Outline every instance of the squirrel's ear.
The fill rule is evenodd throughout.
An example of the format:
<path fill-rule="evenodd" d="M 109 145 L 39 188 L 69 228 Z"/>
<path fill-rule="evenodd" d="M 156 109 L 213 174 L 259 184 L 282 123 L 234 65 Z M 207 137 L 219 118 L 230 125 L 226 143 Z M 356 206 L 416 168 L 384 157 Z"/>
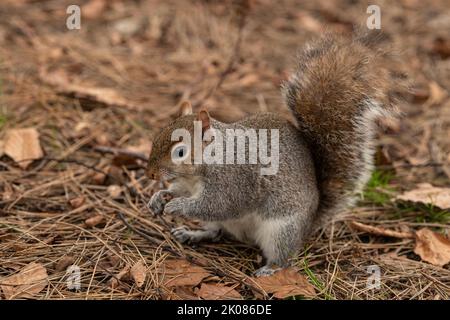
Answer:
<path fill-rule="evenodd" d="M 209 114 L 206 109 L 202 109 L 198 114 L 198 120 L 202 122 L 202 130 L 203 132 L 209 129 L 210 127 L 210 118 Z"/>
<path fill-rule="evenodd" d="M 188 101 L 183 101 L 181 104 L 180 108 L 181 114 L 182 116 L 187 115 L 189 115 L 193 113 L 192 106 L 190 102 Z"/>

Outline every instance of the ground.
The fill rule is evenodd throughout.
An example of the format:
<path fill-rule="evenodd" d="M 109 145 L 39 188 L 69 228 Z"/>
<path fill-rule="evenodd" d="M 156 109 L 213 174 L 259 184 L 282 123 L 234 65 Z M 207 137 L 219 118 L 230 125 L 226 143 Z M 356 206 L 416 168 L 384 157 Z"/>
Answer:
<path fill-rule="evenodd" d="M 232 288 L 234 296 L 243 298 L 268 297 L 249 284 L 249 276 L 260 264 L 260 254 L 255 248 L 231 241 L 201 244 L 196 247 L 178 244 L 170 235 L 170 228 L 184 224 L 197 228 L 198 222 L 187 222 L 170 216 L 152 217 L 145 204 L 160 185 L 144 177 L 144 162 L 126 154 L 111 154 L 118 149 L 147 152 L 156 133 L 177 115 L 180 101 L 188 98 L 196 108 L 206 104 L 214 117 L 224 121 L 232 121 L 256 112 L 270 111 L 288 115 L 278 88 L 295 63 L 295 53 L 305 41 L 321 34 L 324 27 L 349 34 L 353 24 L 366 25 L 368 2 L 355 0 L 283 1 L 256 0 L 250 2 L 250 9 L 238 1 L 102 0 L 79 1 L 82 12 L 80 29 L 68 30 L 66 8 L 75 1 L 10 1 L 0 3 L 0 141 L 5 140 L 9 129 L 30 128 L 37 130 L 44 155 L 24 169 L 6 154 L 0 157 L 0 280 L 14 274 L 33 262 L 45 267 L 46 284 L 30 296 L 40 299 L 172 299 L 200 295 L 211 286 Z M 399 57 L 394 66 L 403 82 L 391 90 L 399 97 L 400 120 L 381 123 L 376 171 L 356 207 L 326 225 L 313 236 L 293 264 L 315 289 L 314 299 L 450 299 L 450 265 L 437 266 L 422 260 L 414 251 L 415 239 L 382 236 L 353 227 L 355 222 L 400 231 L 414 232 L 426 227 L 444 235 L 450 235 L 450 213 L 431 206 L 393 202 L 396 195 L 424 181 L 439 186 L 449 186 L 450 86 L 450 6 L 447 0 L 403 0 L 399 1 L 370 1 L 381 7 L 381 28 L 387 36 L 386 44 Z M 185 270 L 178 265 L 174 270 L 191 272 L 194 267 L 207 272 L 196 284 L 168 285 L 161 270 L 173 258 L 189 260 Z M 79 290 L 67 286 L 68 265 L 78 265 L 81 276 Z M 368 267 L 375 265 L 381 272 L 380 288 L 368 288 Z M 140 268 L 145 270 L 143 283 L 138 280 Z"/>

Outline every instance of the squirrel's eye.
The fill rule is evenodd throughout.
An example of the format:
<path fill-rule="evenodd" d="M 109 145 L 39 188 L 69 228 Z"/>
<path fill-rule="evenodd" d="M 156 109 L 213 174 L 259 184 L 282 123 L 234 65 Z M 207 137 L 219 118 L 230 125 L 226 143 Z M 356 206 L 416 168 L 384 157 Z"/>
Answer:
<path fill-rule="evenodd" d="M 180 143 L 181 144 L 176 144 L 172 149 L 171 156 L 173 161 L 177 162 L 178 163 L 186 159 L 188 155 L 188 149 L 187 145 Z"/>

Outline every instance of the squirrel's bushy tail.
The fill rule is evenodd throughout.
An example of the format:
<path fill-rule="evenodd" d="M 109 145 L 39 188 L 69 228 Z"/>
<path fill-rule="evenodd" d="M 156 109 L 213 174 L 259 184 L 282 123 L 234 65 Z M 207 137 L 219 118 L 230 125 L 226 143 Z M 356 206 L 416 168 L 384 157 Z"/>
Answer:
<path fill-rule="evenodd" d="M 375 119 L 381 116 L 392 114 L 395 110 L 387 93 L 391 84 L 389 72 L 382 66 L 382 57 L 386 55 L 378 46 L 381 34 L 371 31 L 367 33 L 357 33 L 350 39 L 330 34 L 306 46 L 299 56 L 297 70 L 283 86 L 283 91 L 287 104 L 297 119 L 299 128 L 308 142 L 314 157 L 321 196 L 318 214 L 318 219 L 340 211 L 353 203 L 355 196 L 364 186 L 370 177 L 373 165 Z"/>

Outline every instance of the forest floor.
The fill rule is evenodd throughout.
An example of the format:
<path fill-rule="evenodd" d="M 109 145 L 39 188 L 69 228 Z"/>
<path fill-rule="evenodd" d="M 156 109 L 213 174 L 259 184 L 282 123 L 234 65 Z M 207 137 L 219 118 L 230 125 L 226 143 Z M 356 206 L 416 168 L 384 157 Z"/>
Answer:
<path fill-rule="evenodd" d="M 262 283 L 250 276 L 261 262 L 260 253 L 254 247 L 231 241 L 201 244 L 195 247 L 178 243 L 170 235 L 170 228 L 184 224 L 198 229 L 199 223 L 168 216 L 152 217 L 145 204 L 160 186 L 144 175 L 145 161 L 123 151 L 148 154 L 155 134 L 177 115 L 180 101 L 188 98 L 196 107 L 207 104 L 212 116 L 224 121 L 234 121 L 254 112 L 267 111 L 288 114 L 280 93 L 280 85 L 294 65 L 296 52 L 305 41 L 321 34 L 324 28 L 350 34 L 353 24 L 366 25 L 368 3 L 364 1 L 292 0 L 254 0 L 249 11 L 232 1 L 118 0 L 111 1 L 95 0 L 81 1 L 81 29 L 68 30 L 66 8 L 74 1 L 7 1 L 0 3 L 0 298 L 74 299 L 285 298 L 306 296 L 316 299 L 450 299 L 450 248 L 450 212 L 439 208 L 433 199 L 402 202 L 396 197 L 408 190 L 420 191 L 427 182 L 448 195 L 450 184 L 450 7 L 447 0 L 428 0 L 370 1 L 381 7 L 381 29 L 387 36 L 387 45 L 401 57 L 395 67 L 410 87 L 391 88 L 401 98 L 398 104 L 403 116 L 398 120 L 381 122 L 376 171 L 356 207 L 331 221 L 312 237 L 294 262 L 295 272 L 286 273 Z M 380 284 L 373 287 L 367 284 L 374 283 L 379 270 Z M 34 157 L 35 161 L 19 161 L 24 159 Z"/>

